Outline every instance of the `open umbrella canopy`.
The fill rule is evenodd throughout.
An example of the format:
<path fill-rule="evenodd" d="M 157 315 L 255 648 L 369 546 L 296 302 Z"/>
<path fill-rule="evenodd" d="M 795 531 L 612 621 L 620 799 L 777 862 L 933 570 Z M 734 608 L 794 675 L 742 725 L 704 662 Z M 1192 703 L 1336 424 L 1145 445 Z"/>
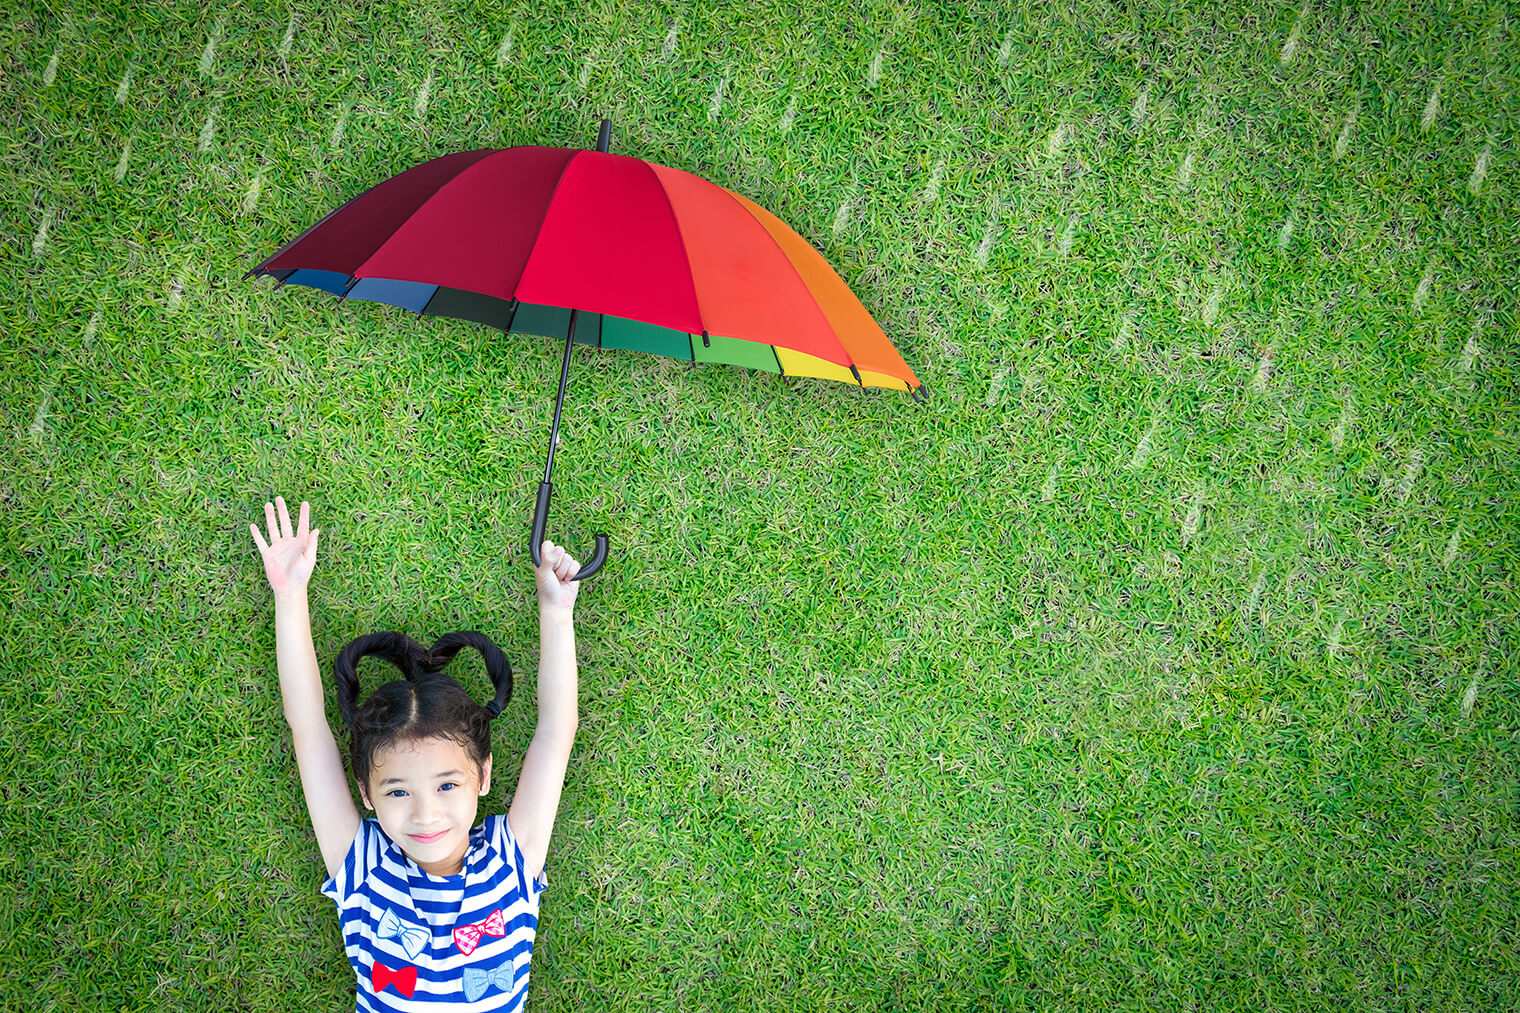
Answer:
<path fill-rule="evenodd" d="M 830 378 L 857 385 L 918 391 L 922 384 L 866 310 L 824 258 L 792 229 L 754 202 L 688 172 L 605 151 L 535 146 L 457 152 L 419 164 L 351 199 L 244 276 L 267 275 L 348 298 L 387 303 L 417 312 L 473 320 L 507 331 L 568 339 L 572 311 L 581 311 L 573 343 L 649 352 L 688 361 L 726 363 L 793 376 Z"/>
<path fill-rule="evenodd" d="M 553 463 L 573 344 L 651 352 L 679 359 L 733 364 L 796 376 L 820 377 L 923 394 L 922 385 L 853 293 L 818 253 L 790 228 L 752 201 L 689 173 L 609 152 L 611 121 L 604 118 L 596 150 L 528 146 L 460 152 L 423 162 L 346 202 L 244 276 L 267 275 L 350 298 L 387 303 L 425 314 L 470 319 L 510 332 L 546 335 L 565 341 L 554 420 L 529 540 L 530 557 L 538 567 L 552 491 Z M 598 532 L 595 550 L 574 579 L 592 577 L 606 561 L 609 538 Z"/>

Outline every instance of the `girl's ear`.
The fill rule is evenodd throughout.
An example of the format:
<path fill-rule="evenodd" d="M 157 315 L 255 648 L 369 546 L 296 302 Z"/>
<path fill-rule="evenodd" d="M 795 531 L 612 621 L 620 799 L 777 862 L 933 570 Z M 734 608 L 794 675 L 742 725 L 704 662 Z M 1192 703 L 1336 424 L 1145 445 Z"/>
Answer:
<path fill-rule="evenodd" d="M 489 791 L 492 760 L 492 755 L 488 754 L 482 767 L 482 783 L 479 794 L 484 795 Z"/>
<path fill-rule="evenodd" d="M 364 805 L 367 810 L 373 811 L 374 807 L 370 802 L 365 785 L 356 779 L 356 783 L 358 787 Z"/>

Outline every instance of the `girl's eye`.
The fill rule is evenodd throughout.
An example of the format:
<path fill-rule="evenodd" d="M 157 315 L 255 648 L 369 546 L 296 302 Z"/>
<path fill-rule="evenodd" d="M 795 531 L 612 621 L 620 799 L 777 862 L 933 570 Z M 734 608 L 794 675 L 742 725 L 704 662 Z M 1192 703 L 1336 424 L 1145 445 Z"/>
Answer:
<path fill-rule="evenodd" d="M 405 791 L 401 789 L 394 789 L 387 793 L 387 797 L 400 797 L 406 795 Z"/>
<path fill-rule="evenodd" d="M 454 787 L 457 787 L 457 783 L 453 782 L 447 782 L 440 786 L 440 790 L 443 790 Z"/>

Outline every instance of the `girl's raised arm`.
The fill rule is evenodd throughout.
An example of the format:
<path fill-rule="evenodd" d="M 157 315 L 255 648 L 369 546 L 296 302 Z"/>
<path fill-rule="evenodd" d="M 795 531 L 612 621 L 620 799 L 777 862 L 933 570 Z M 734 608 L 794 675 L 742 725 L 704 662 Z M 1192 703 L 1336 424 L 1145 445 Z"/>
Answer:
<path fill-rule="evenodd" d="M 359 829 L 360 817 L 350 794 L 340 754 L 325 715 L 319 672 L 311 636 L 306 588 L 313 571 L 320 529 L 309 529 L 309 502 L 301 503 L 298 529 L 292 525 L 284 499 L 276 496 L 275 503 L 265 503 L 268 543 L 253 524 L 249 527 L 262 556 L 275 601 L 278 667 L 285 715 L 292 731 L 305 798 L 328 874 L 335 875 Z"/>
<path fill-rule="evenodd" d="M 291 728 L 304 794 L 321 853 L 329 875 L 336 875 L 359 828 L 361 818 L 350 794 L 341 756 L 324 711 L 319 671 L 311 638 L 306 590 L 303 585 L 299 590 L 276 595 L 277 654 L 285 717 Z"/>

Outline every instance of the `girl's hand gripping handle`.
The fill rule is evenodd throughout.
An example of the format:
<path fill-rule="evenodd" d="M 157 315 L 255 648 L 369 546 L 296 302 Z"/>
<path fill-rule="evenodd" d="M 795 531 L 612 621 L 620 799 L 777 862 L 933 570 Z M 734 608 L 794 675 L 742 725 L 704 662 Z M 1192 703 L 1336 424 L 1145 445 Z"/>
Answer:
<path fill-rule="evenodd" d="M 537 592 L 541 609 L 554 609 L 572 613 L 579 588 L 578 574 L 581 568 L 575 559 L 561 546 L 557 546 L 546 539 L 542 542 L 540 554 L 541 561 L 535 568 Z"/>

